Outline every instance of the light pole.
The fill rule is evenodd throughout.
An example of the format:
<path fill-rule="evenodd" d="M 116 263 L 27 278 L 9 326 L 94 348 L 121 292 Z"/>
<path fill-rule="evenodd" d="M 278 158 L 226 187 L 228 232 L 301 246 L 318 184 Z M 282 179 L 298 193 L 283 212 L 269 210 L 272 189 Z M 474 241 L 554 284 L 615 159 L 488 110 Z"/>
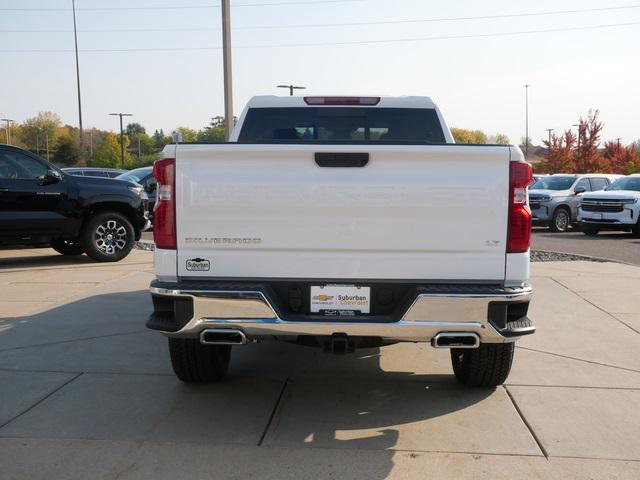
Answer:
<path fill-rule="evenodd" d="M 11 140 L 10 129 L 10 123 L 14 122 L 14 120 L 6 118 L 2 118 L 0 121 L 4 121 L 5 122 L 6 136 L 6 143 L 10 145 Z"/>
<path fill-rule="evenodd" d="M 225 112 L 225 138 L 228 142 L 233 128 L 232 70 L 231 57 L 231 32 L 230 9 L 230 0 L 222 0 L 221 5 L 222 29 L 223 59 L 224 92 Z"/>
<path fill-rule="evenodd" d="M 529 138 L 529 90 L 530 84 L 525 84 L 525 114 L 525 158 L 528 158 Z"/>
<path fill-rule="evenodd" d="M 77 34 L 76 21 L 75 0 L 72 0 L 73 22 L 74 33 L 75 55 L 76 70 L 77 90 L 78 105 L 79 119 L 79 138 L 81 158 L 81 162 L 85 161 L 84 160 L 84 151 L 83 147 L 84 145 L 82 116 L 80 83 L 79 64 L 78 47 Z"/>
<path fill-rule="evenodd" d="M 617 137 L 619 138 L 616 138 L 617 143 L 617 147 L 620 148 L 621 142 L 622 137 Z"/>
<path fill-rule="evenodd" d="M 551 142 L 552 132 L 553 132 L 556 130 L 551 128 L 550 129 L 546 129 L 546 131 L 548 134 L 548 143 L 550 147 Z"/>
<path fill-rule="evenodd" d="M 293 90 L 296 89 L 306 89 L 306 87 L 302 86 L 297 86 L 290 84 L 292 85 L 277 85 L 277 88 L 284 88 L 289 89 L 290 93 L 290 96 L 293 96 Z"/>
<path fill-rule="evenodd" d="M 580 150 L 581 144 L 581 137 L 582 129 L 582 125 L 581 123 L 579 124 L 572 124 L 572 126 L 577 127 L 578 127 L 578 136 L 577 145 L 577 149 Z"/>
<path fill-rule="evenodd" d="M 123 117 L 126 116 L 133 116 L 133 114 L 127 113 L 111 113 L 108 115 L 115 116 L 119 116 L 120 122 L 120 135 L 121 157 L 121 167 L 124 168 L 124 138 L 123 121 Z"/>

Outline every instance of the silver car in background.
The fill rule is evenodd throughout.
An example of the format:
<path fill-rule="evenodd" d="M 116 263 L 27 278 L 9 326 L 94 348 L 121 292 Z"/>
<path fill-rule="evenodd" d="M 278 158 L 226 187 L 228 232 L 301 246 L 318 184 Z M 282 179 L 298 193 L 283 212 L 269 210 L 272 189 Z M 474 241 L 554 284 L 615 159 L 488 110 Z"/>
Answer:
<path fill-rule="evenodd" d="M 577 222 L 578 207 L 583 193 L 603 190 L 621 175 L 603 174 L 554 174 L 540 179 L 529 188 L 529 202 L 532 213 L 533 225 L 548 226 L 552 232 L 563 232 L 569 229 L 571 225 Z"/>

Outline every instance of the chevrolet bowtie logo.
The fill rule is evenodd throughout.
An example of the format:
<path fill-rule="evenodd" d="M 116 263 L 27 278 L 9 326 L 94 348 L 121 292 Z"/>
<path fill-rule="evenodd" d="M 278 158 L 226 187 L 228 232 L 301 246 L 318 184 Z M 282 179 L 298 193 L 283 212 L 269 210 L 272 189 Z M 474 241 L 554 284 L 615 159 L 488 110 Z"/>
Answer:
<path fill-rule="evenodd" d="M 334 296 L 321 294 L 313 297 L 313 300 L 320 301 L 326 301 L 333 300 Z"/>

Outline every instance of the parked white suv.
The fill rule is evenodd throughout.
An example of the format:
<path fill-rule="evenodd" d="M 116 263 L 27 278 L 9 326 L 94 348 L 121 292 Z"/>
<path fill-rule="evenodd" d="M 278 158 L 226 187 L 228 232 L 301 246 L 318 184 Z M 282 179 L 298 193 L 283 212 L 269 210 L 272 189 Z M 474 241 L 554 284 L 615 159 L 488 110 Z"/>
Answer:
<path fill-rule="evenodd" d="M 533 225 L 548 226 L 552 232 L 563 232 L 569 229 L 571 225 L 577 223 L 577 210 L 583 193 L 603 190 L 611 183 L 621 176 L 620 175 L 600 174 L 554 174 L 540 179 L 529 188 L 529 202 L 533 217 Z"/>
<path fill-rule="evenodd" d="M 584 195 L 579 208 L 578 217 L 582 231 L 588 235 L 596 235 L 601 230 L 613 230 L 632 231 L 636 236 L 640 236 L 640 174 L 634 174 L 618 179 L 603 191 L 596 194 Z"/>

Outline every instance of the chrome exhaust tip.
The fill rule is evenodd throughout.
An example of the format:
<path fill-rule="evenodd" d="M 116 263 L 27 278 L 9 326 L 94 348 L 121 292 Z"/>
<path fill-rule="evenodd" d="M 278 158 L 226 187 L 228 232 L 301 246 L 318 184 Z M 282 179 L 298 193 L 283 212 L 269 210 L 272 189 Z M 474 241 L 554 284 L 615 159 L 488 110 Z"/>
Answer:
<path fill-rule="evenodd" d="M 200 343 L 207 345 L 244 345 L 248 343 L 248 340 L 243 331 L 237 329 L 215 328 L 204 329 L 200 334 Z"/>
<path fill-rule="evenodd" d="M 435 348 L 461 348 L 472 349 L 480 347 L 480 338 L 476 333 L 470 332 L 442 332 L 434 336 L 431 341 L 431 345 Z"/>

